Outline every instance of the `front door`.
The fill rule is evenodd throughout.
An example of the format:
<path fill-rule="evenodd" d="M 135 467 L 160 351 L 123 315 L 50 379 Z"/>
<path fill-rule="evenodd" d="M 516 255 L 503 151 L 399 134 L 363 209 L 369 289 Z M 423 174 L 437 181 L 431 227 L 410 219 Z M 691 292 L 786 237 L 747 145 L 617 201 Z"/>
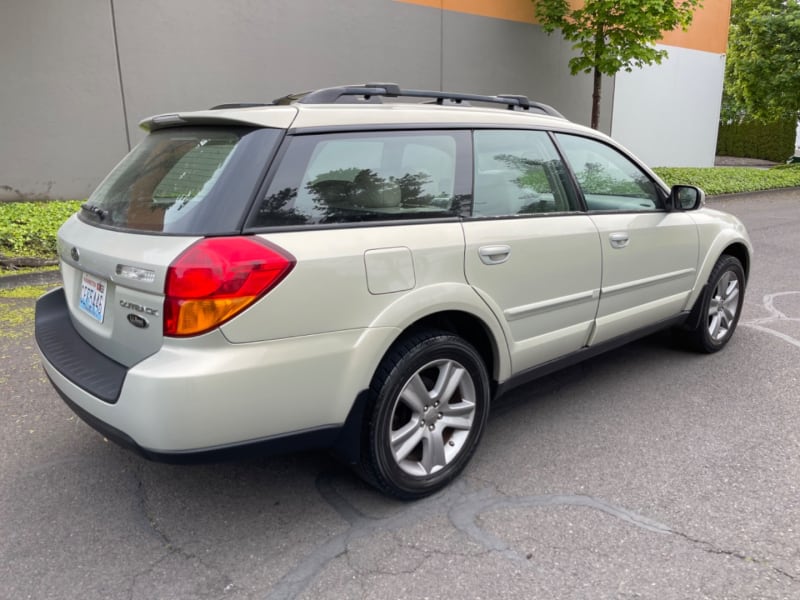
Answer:
<path fill-rule="evenodd" d="M 595 329 L 591 343 L 596 344 L 675 316 L 683 310 L 696 280 L 699 242 L 697 228 L 689 216 L 681 212 L 667 212 L 655 182 L 630 159 L 614 148 L 599 141 L 574 135 L 558 134 L 557 139 L 578 180 L 592 221 L 599 231 L 603 266 L 602 288 Z"/>

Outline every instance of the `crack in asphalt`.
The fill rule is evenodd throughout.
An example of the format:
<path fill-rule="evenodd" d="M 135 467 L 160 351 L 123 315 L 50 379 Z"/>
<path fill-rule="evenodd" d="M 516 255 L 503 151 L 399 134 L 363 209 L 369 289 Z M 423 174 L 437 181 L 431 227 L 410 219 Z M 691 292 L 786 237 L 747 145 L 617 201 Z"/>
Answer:
<path fill-rule="evenodd" d="M 169 558 L 176 555 L 189 562 L 195 561 L 204 569 L 207 574 L 215 574 L 208 578 L 209 583 L 215 580 L 222 590 L 230 591 L 235 585 L 231 577 L 219 570 L 216 566 L 207 564 L 197 555 L 186 550 L 174 541 L 159 524 L 152 512 L 143 476 L 143 464 L 138 462 L 130 469 L 136 485 L 136 493 L 141 513 L 147 523 L 148 529 L 153 532 L 164 548 L 165 552 L 145 568 L 132 576 L 129 591 L 129 598 L 133 599 L 136 591 L 137 584 L 141 578 L 150 576 L 155 568 Z"/>
<path fill-rule="evenodd" d="M 749 555 L 739 550 L 729 550 L 721 548 L 710 542 L 695 538 L 685 533 L 672 529 L 670 533 L 687 541 L 694 545 L 699 546 L 702 551 L 712 554 L 732 557 L 746 562 L 750 562 L 767 568 L 795 583 L 800 581 L 798 577 L 780 568 L 773 565 L 766 559 L 760 559 Z"/>
<path fill-rule="evenodd" d="M 480 515 L 487 512 L 519 508 L 558 506 L 578 506 L 602 512 L 633 526 L 653 533 L 666 534 L 675 533 L 670 527 L 623 508 L 589 496 L 575 495 L 552 495 L 508 497 L 489 487 L 470 491 L 464 481 L 457 481 L 441 492 L 402 508 L 389 517 L 378 518 L 367 516 L 344 498 L 334 486 L 335 473 L 321 473 L 316 484 L 320 495 L 350 527 L 345 531 L 332 537 L 304 558 L 275 584 L 266 597 L 267 600 L 287 600 L 295 598 L 307 588 L 333 559 L 348 553 L 349 543 L 381 531 L 392 533 L 419 523 L 419 514 L 430 516 L 436 514 L 446 515 L 455 529 L 466 535 L 489 553 L 496 553 L 507 560 L 526 563 L 530 557 L 515 550 L 507 543 L 482 528 L 478 522 Z"/>

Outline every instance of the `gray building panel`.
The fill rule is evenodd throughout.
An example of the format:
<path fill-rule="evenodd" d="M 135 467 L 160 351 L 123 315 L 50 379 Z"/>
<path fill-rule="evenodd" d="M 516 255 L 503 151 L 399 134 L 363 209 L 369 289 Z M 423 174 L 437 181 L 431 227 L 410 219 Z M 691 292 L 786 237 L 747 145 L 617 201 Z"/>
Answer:
<path fill-rule="evenodd" d="M 345 83 L 362 83 L 366 81 L 397 81 L 406 86 L 439 87 L 440 78 L 440 12 L 390 1 L 365 0 L 270 2 L 246 0 L 159 0 L 146 3 L 116 2 L 120 57 L 132 139 L 142 138 L 136 126 L 139 120 L 154 113 L 207 108 L 216 104 L 239 101 L 269 101 L 284 94 Z"/>
<path fill-rule="evenodd" d="M 126 147 L 109 4 L 107 0 L 85 0 L 69 3 L 44 0 L 8 0 L 2 3 L 0 22 L 0 173 L 0 198 L 61 197 L 85 197 L 126 151 Z"/>
<path fill-rule="evenodd" d="M 128 140 L 134 144 L 143 137 L 137 122 L 151 114 L 203 108 L 228 101 L 268 101 L 283 94 L 343 83 L 393 81 L 407 87 L 486 93 L 521 93 L 552 104 L 574 121 L 587 122 L 590 114 L 591 77 L 569 77 L 566 64 L 570 50 L 557 36 L 547 37 L 538 26 L 459 13 L 388 0 L 341 0 L 333 3 L 316 0 L 150 0 L 146 3 L 117 0 L 82 0 L 68 3 L 55 0 L 8 0 L 3 3 L 0 36 L 0 198 L 85 198 L 128 149 Z M 606 84 L 602 128 L 610 129 L 611 81 Z"/>
<path fill-rule="evenodd" d="M 443 89 L 484 93 L 513 93 L 526 95 L 533 99 L 553 105 L 570 120 L 588 125 L 591 116 L 592 77 L 583 75 L 569 77 L 568 60 L 572 54 L 569 46 L 557 35 L 548 36 L 539 26 L 505 20 L 493 19 L 448 11 L 444 11 L 443 42 L 444 56 L 443 65 Z M 607 133 L 610 129 L 611 101 L 613 94 L 613 79 L 605 78 L 604 93 L 600 128 Z"/>

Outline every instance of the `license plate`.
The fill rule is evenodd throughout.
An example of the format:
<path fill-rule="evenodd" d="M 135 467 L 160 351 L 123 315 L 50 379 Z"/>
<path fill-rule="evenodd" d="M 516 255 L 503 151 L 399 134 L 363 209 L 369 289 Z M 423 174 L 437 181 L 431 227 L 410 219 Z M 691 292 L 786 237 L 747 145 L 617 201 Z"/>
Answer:
<path fill-rule="evenodd" d="M 79 304 L 79 308 L 99 322 L 103 323 L 106 299 L 107 283 L 106 281 L 91 276 L 87 274 L 83 274 L 82 278 Z"/>

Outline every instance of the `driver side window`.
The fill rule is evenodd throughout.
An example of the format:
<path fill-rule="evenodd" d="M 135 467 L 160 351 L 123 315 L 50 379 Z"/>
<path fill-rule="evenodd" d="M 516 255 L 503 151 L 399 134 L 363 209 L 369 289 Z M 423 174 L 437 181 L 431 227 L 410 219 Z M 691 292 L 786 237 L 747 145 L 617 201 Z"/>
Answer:
<path fill-rule="evenodd" d="M 565 155 L 573 170 L 584 196 L 589 211 L 646 211 L 663 209 L 663 204 L 655 183 L 634 163 L 615 149 L 598 141 L 573 135 L 557 134 L 557 138 Z"/>

